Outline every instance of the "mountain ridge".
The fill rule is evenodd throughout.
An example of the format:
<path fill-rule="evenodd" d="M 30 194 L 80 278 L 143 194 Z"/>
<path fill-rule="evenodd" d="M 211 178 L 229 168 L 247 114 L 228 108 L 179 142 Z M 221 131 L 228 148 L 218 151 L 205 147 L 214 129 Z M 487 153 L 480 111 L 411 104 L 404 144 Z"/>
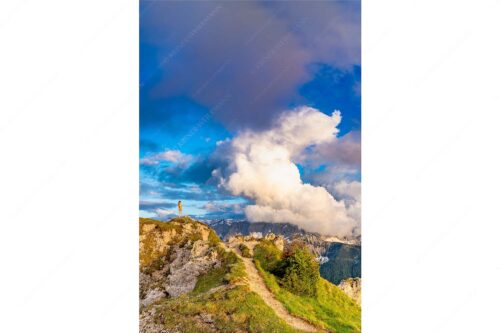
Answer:
<path fill-rule="evenodd" d="M 292 316 L 298 316 L 296 324 L 291 326 L 276 310 L 270 307 L 261 294 L 252 289 L 248 272 L 252 269 L 250 258 L 244 261 L 239 252 L 222 241 L 208 225 L 185 217 L 164 222 L 148 219 L 140 219 L 140 245 L 140 333 L 181 332 L 298 332 L 309 324 L 297 325 L 307 318 L 315 318 L 315 332 L 338 326 L 340 332 L 357 332 L 359 328 L 360 313 L 350 298 L 332 284 L 328 287 L 333 298 L 341 300 L 336 311 L 344 311 L 352 323 L 346 325 L 323 321 L 312 314 L 297 312 Z M 356 314 L 348 315 L 353 310 Z"/>
<path fill-rule="evenodd" d="M 207 221 L 209 226 L 212 227 L 221 239 L 227 240 L 231 237 L 237 235 L 262 237 L 268 233 L 272 233 L 277 235 L 281 235 L 287 240 L 300 240 L 307 244 L 312 251 L 316 256 L 321 265 L 320 272 L 324 278 L 333 283 L 338 285 L 342 280 L 350 278 L 361 278 L 361 243 L 360 239 L 348 240 L 344 239 L 340 239 L 334 236 L 323 236 L 316 233 L 311 233 L 307 232 L 295 225 L 288 223 L 250 222 L 243 220 L 233 220 L 222 219 Z"/>

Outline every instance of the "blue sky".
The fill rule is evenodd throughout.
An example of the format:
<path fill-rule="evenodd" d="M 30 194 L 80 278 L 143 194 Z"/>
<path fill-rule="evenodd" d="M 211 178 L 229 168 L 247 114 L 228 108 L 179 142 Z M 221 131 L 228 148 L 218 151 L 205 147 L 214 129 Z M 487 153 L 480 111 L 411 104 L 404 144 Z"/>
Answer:
<path fill-rule="evenodd" d="M 254 202 L 251 196 L 236 195 L 216 181 L 213 172 L 224 164 L 216 150 L 224 140 L 229 141 L 245 131 L 260 133 L 273 127 L 280 116 L 300 106 L 309 106 L 327 115 L 338 109 L 342 116 L 335 146 L 320 148 L 320 154 L 307 154 L 307 148 L 299 162 L 294 160 L 303 182 L 326 188 L 333 196 L 337 195 L 333 189 L 338 182 L 360 181 L 361 79 L 360 48 L 360 2 L 174 2 L 140 1 L 140 216 L 166 219 L 175 213 L 177 200 L 183 200 L 185 213 L 200 218 L 245 218 L 245 206 Z"/>

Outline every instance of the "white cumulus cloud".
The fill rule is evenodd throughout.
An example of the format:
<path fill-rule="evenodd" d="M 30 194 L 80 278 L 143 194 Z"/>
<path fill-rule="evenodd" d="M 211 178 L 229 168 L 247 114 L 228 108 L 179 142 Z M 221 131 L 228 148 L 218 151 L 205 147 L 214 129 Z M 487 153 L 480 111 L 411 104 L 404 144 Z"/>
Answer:
<path fill-rule="evenodd" d="M 329 116 L 311 107 L 301 107 L 281 115 L 269 131 L 244 131 L 231 140 L 220 144 L 219 153 L 226 161 L 227 167 L 222 170 L 218 169 L 213 172 L 213 176 L 218 178 L 221 186 L 235 195 L 241 195 L 253 200 L 255 204 L 246 206 L 244 211 L 248 219 L 253 222 L 262 221 L 280 223 L 288 222 L 293 223 L 308 231 L 343 237 L 359 236 L 359 217 L 355 210 L 349 209 L 357 203 L 336 199 L 324 187 L 311 185 L 303 182 L 298 168 L 294 161 L 299 161 L 306 148 L 334 141 L 338 131 L 337 127 L 341 120 L 340 112 L 336 111 Z"/>

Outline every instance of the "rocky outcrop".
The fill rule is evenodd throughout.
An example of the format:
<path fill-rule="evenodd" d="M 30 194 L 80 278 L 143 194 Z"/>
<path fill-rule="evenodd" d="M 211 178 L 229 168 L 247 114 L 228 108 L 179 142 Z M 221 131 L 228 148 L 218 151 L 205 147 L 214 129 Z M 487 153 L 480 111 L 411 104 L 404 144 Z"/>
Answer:
<path fill-rule="evenodd" d="M 220 266 L 217 253 L 206 241 L 198 240 L 193 243 L 191 249 L 181 248 L 175 248 L 174 253 L 175 258 L 170 265 L 170 273 L 167 277 L 165 285 L 165 289 L 169 296 L 176 297 L 182 294 L 187 293 L 193 290 L 196 284 L 198 276 L 212 268 Z"/>
<path fill-rule="evenodd" d="M 171 331 L 165 329 L 162 325 L 155 321 L 155 317 L 158 315 L 155 308 L 147 309 L 141 312 L 139 318 L 139 333 L 170 333 Z"/>
<path fill-rule="evenodd" d="M 141 218 L 140 225 L 140 301 L 141 309 L 164 297 L 177 297 L 182 294 L 190 292 L 195 288 L 198 276 L 206 272 L 210 269 L 219 266 L 220 262 L 217 248 L 219 240 L 213 231 L 205 225 L 187 218 L 181 218 L 166 222 L 160 222 Z"/>
<path fill-rule="evenodd" d="M 269 233 L 263 238 L 270 241 L 279 249 L 279 251 L 283 252 L 285 244 L 285 240 L 283 236 L 279 235 L 275 235 L 274 233 Z"/>
<path fill-rule="evenodd" d="M 264 236 L 252 234 L 243 236 L 244 235 L 234 235 L 227 238 L 227 244 L 232 245 L 242 243 L 246 243 L 246 245 L 253 244 L 250 249 L 253 255 L 253 246 L 259 241 L 263 239 L 267 240 L 273 243 L 280 251 L 284 251 L 285 242 L 285 238 L 281 235 L 276 235 L 273 233 L 269 233 Z"/>
<path fill-rule="evenodd" d="M 330 243 L 323 240 L 321 236 L 311 233 L 300 235 L 296 235 L 291 239 L 296 241 L 300 241 L 306 244 L 315 256 L 320 256 L 326 253 L 330 244 Z"/>
<path fill-rule="evenodd" d="M 341 290 L 357 303 L 361 305 L 361 279 L 359 278 L 347 278 L 349 279 L 342 280 L 340 284 L 338 286 Z"/>

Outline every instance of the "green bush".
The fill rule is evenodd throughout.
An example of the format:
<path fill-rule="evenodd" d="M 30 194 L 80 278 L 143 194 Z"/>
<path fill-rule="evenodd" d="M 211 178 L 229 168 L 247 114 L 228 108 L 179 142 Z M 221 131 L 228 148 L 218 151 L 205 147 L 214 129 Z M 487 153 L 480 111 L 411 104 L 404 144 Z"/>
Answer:
<path fill-rule="evenodd" d="M 270 241 L 264 240 L 255 246 L 254 251 L 254 260 L 259 262 L 261 267 L 265 270 L 271 272 L 275 269 L 276 266 L 279 262 L 281 258 L 281 253 L 277 247 Z"/>
<path fill-rule="evenodd" d="M 250 258 L 252 257 L 250 251 L 250 249 L 244 244 L 240 244 L 239 247 L 241 254 L 243 257 Z"/>
<path fill-rule="evenodd" d="M 284 253 L 284 257 L 274 268 L 273 273 L 280 278 L 280 283 L 284 288 L 297 295 L 312 296 L 316 296 L 318 282 L 320 278 L 319 265 L 307 247 L 302 244 L 294 244 Z"/>

